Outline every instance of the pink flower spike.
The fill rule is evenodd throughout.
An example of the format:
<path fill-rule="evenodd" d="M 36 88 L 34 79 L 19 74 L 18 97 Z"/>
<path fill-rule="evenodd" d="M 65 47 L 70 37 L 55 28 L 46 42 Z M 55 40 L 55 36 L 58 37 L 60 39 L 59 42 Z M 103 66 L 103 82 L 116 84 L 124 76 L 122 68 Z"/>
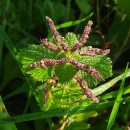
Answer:
<path fill-rule="evenodd" d="M 82 44 L 78 42 L 72 46 L 71 49 L 72 52 L 76 51 Z"/>
<path fill-rule="evenodd" d="M 51 30 L 54 35 L 54 37 L 57 43 L 60 43 L 61 40 L 59 39 L 59 35 L 54 24 L 53 20 L 47 16 L 46 15 L 46 19 L 48 22 Z"/>
<path fill-rule="evenodd" d="M 88 74 L 89 74 L 97 79 L 102 80 L 103 80 L 103 78 L 101 74 L 95 69 L 90 66 L 86 65 L 84 65 L 83 70 L 84 71 Z"/>
<path fill-rule="evenodd" d="M 48 42 L 47 39 L 41 39 L 41 41 L 42 45 L 49 49 L 49 50 L 59 52 L 60 50 L 60 48 L 56 45 L 51 42 Z"/>
<path fill-rule="evenodd" d="M 80 55 L 89 56 L 102 55 L 106 55 L 110 53 L 110 49 L 104 49 L 104 50 L 97 48 L 92 48 L 92 46 L 88 46 L 87 48 L 84 48 L 78 51 L 78 52 Z"/>
<path fill-rule="evenodd" d="M 83 45 L 89 37 L 88 35 L 90 34 L 91 28 L 91 27 L 93 23 L 91 20 L 89 20 L 87 26 L 86 26 L 82 35 L 79 42 Z"/>
<path fill-rule="evenodd" d="M 102 80 L 103 78 L 101 74 L 95 69 L 88 65 L 80 63 L 80 62 L 72 58 L 70 58 L 69 62 L 79 70 L 82 70 L 88 74 L 96 78 L 97 79 Z"/>
<path fill-rule="evenodd" d="M 78 42 L 74 45 L 71 47 L 71 51 L 73 52 L 77 50 L 78 48 L 84 44 L 89 37 L 88 35 L 90 34 L 91 28 L 91 27 L 93 23 L 92 21 L 88 21 L 88 23 L 83 32 L 83 34 L 82 34 L 80 39 L 79 42 Z"/>
<path fill-rule="evenodd" d="M 57 31 L 55 26 L 53 20 L 47 16 L 46 15 L 46 19 L 48 22 L 51 30 L 57 43 L 60 43 L 61 46 L 64 51 L 68 51 L 68 48 L 63 41 L 62 38 L 60 38 L 58 31 Z"/>
<path fill-rule="evenodd" d="M 52 66 L 56 66 L 63 63 L 67 62 L 69 60 L 66 58 L 62 58 L 58 60 L 45 58 L 46 59 L 42 59 L 39 63 L 40 63 L 40 67 L 44 69 L 45 68 Z"/>
<path fill-rule="evenodd" d="M 73 78 L 75 78 L 79 85 L 82 89 L 86 96 L 92 100 L 93 102 L 98 103 L 99 101 L 97 97 L 92 93 L 91 89 L 88 88 L 86 81 L 82 79 L 79 75 L 77 75 Z"/>
<path fill-rule="evenodd" d="M 41 64 L 39 63 L 41 62 L 35 62 L 33 63 L 28 66 L 28 70 L 30 70 L 34 69 Z"/>
<path fill-rule="evenodd" d="M 61 44 L 60 44 L 62 48 L 62 50 L 67 51 L 68 51 L 68 48 L 65 43 L 61 40 Z"/>
<path fill-rule="evenodd" d="M 60 64 L 64 63 L 68 61 L 68 58 L 62 58 L 58 60 L 58 64 Z"/>
<path fill-rule="evenodd" d="M 84 64 L 83 64 L 76 60 L 72 58 L 71 59 L 70 57 L 69 62 L 79 70 L 83 70 Z"/>
<path fill-rule="evenodd" d="M 40 61 L 41 65 L 47 66 L 46 67 L 52 66 L 56 66 L 58 64 L 57 60 L 53 59 L 50 59 L 46 58 Z M 41 66 L 41 67 L 42 67 L 43 66 Z"/>

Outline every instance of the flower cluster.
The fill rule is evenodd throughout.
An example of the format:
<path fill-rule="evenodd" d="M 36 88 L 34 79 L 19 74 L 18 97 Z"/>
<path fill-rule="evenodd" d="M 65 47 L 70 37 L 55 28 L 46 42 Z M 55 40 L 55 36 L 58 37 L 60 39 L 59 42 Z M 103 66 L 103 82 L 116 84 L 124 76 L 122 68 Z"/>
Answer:
<path fill-rule="evenodd" d="M 89 56 L 102 55 L 106 55 L 110 53 L 110 49 L 106 49 L 104 50 L 97 48 L 92 48 L 92 46 L 88 46 L 87 48 L 84 48 L 78 51 L 79 54 L 83 56 Z"/>
<path fill-rule="evenodd" d="M 63 63 L 67 62 L 67 58 L 62 58 L 58 60 L 45 58 L 45 59 L 40 60 L 42 61 L 35 62 L 29 65 L 28 69 L 31 70 L 39 66 L 40 67 L 44 69 L 50 66 L 56 66 Z"/>
<path fill-rule="evenodd" d="M 88 23 L 84 30 L 82 35 L 78 42 L 77 42 L 73 45 L 70 47 L 67 46 L 61 36 L 60 37 L 58 32 L 59 31 L 57 31 L 53 21 L 48 17 L 46 17 L 46 19 L 48 22 L 51 30 L 54 36 L 54 38 L 56 42 L 56 44 L 52 43 L 53 42 L 48 42 L 47 39 L 41 39 L 41 42 L 43 46 L 51 51 L 55 51 L 55 52 L 59 53 L 62 51 L 64 51 L 66 53 L 70 52 L 70 54 L 74 54 L 72 53 L 76 52 L 81 56 L 90 56 L 103 55 L 107 55 L 110 51 L 109 49 L 101 50 L 103 49 L 94 48 L 90 46 L 86 47 L 88 48 L 79 49 L 84 43 L 85 45 L 85 43 L 89 36 L 91 29 L 91 27 L 93 23 L 92 21 L 88 21 Z M 94 68 L 86 64 L 81 63 L 73 58 L 68 57 L 66 56 L 65 58 L 57 59 L 51 59 L 45 58 L 40 61 L 35 62 L 29 65 L 28 68 L 30 70 L 37 68 L 35 67 L 40 67 L 43 69 L 44 69 L 51 66 L 54 67 L 59 65 L 63 63 L 68 63 L 72 65 L 78 70 L 84 71 L 86 73 L 94 77 L 99 80 L 103 80 L 103 78 L 101 74 Z M 86 81 L 79 75 L 75 75 L 74 78 L 82 89 L 87 97 L 91 99 L 93 102 L 97 103 L 99 102 L 97 96 L 96 98 L 88 87 Z M 48 95 L 48 91 L 46 90 L 45 95 L 46 95 Z M 47 96 L 45 98 L 46 101 L 47 97 Z"/>

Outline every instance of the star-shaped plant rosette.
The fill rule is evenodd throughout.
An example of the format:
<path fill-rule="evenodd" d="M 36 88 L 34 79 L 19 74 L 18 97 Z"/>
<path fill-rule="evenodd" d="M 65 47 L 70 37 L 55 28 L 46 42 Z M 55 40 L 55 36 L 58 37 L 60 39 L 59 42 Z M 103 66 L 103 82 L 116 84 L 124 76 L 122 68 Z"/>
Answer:
<path fill-rule="evenodd" d="M 94 95 L 89 87 L 96 86 L 99 82 L 104 80 L 112 75 L 112 71 L 111 60 L 106 55 L 111 51 L 108 49 L 103 50 L 98 48 L 94 48 L 90 46 L 82 47 L 86 42 L 89 37 L 89 33 L 90 33 L 93 22 L 89 20 L 79 41 L 74 33 L 67 33 L 65 37 L 61 37 L 57 31 L 53 21 L 49 17 L 45 17 L 48 22 L 54 37 L 50 38 L 50 41 L 46 39 L 41 39 L 41 45 L 30 45 L 26 48 L 22 49 L 19 55 L 19 59 L 23 66 L 26 71 L 26 73 L 31 75 L 35 80 L 43 82 L 41 86 L 37 88 L 37 90 L 44 89 L 39 92 L 38 96 L 41 106 L 46 110 L 50 109 L 59 108 L 65 108 L 74 103 L 78 101 L 84 94 L 91 100 L 96 103 L 99 102 L 98 98 Z"/>

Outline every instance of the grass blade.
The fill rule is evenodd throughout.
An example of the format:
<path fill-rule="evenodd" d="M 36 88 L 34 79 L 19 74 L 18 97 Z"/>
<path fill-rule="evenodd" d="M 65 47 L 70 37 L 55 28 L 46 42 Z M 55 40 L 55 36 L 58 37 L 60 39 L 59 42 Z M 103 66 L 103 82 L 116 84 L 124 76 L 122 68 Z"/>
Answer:
<path fill-rule="evenodd" d="M 110 101 L 108 102 L 103 102 L 98 104 L 94 104 L 78 106 L 72 109 L 60 109 L 45 111 L 38 112 L 26 114 L 14 116 L 6 118 L 0 119 L 0 123 L 15 123 L 27 121 L 42 119 L 54 117 L 59 117 L 67 115 L 72 115 L 78 113 L 84 113 L 89 112 L 95 110 L 95 111 L 99 110 L 97 111 L 101 110 L 100 111 L 110 107 L 114 104 L 114 101 Z M 122 102 L 130 102 L 130 97 L 128 97 L 123 99 L 122 98 Z"/>
<path fill-rule="evenodd" d="M 89 15 L 84 18 L 80 20 L 72 21 L 66 22 L 57 26 L 56 25 L 56 29 L 64 28 L 74 26 L 81 23 L 82 22 L 86 21 L 87 20 L 91 17 L 92 17 L 93 13 L 90 13 Z"/>
<path fill-rule="evenodd" d="M 119 107 L 119 106 L 121 102 L 121 98 L 123 93 L 123 89 L 125 84 L 126 75 L 128 70 L 128 63 L 124 74 L 123 77 L 119 90 L 114 104 L 110 117 L 108 123 L 107 130 L 110 130 L 115 120 Z"/>
<path fill-rule="evenodd" d="M 116 91 L 114 91 L 101 96 L 101 97 L 98 98 L 101 100 L 106 100 L 114 98 L 116 98 L 117 94 L 118 94 L 118 90 Z M 123 93 L 123 95 L 130 93 L 130 85 L 128 85 L 128 86 L 124 88 Z"/>
<path fill-rule="evenodd" d="M 122 79 L 123 74 L 122 74 L 118 76 L 106 83 L 102 85 L 101 85 L 98 87 L 92 90 L 92 92 L 95 93 L 93 94 L 97 96 L 101 94 L 107 90 L 120 80 Z M 126 78 L 129 77 L 130 77 L 130 68 L 126 73 Z"/>

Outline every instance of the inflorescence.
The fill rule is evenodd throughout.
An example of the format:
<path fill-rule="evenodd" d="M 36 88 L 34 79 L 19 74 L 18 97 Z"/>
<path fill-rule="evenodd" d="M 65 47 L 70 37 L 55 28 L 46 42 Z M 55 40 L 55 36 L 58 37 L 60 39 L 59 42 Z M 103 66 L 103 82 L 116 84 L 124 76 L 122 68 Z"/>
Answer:
<path fill-rule="evenodd" d="M 61 51 L 75 53 L 73 52 L 77 51 L 79 55 L 84 56 L 88 56 L 103 55 L 107 55 L 110 51 L 109 49 L 101 50 L 103 49 L 95 48 L 91 47 L 93 46 L 87 46 L 89 47 L 79 49 L 79 47 L 80 47 L 86 43 L 86 41 L 89 37 L 89 35 L 91 31 L 91 27 L 93 23 L 92 21 L 88 21 L 88 23 L 84 30 L 82 35 L 78 42 L 76 42 L 73 46 L 69 47 L 65 44 L 62 38 L 57 31 L 53 21 L 48 17 L 46 15 L 46 20 L 48 21 L 50 28 L 54 36 L 55 42 L 56 40 L 57 45 L 51 42 L 48 42 L 47 39 L 41 39 L 41 43 L 43 46 L 51 51 L 54 51 L 58 53 L 61 52 Z M 72 64 L 77 70 L 81 70 L 94 77 L 99 80 L 103 80 L 103 78 L 101 74 L 94 68 L 86 64 L 83 64 L 73 58 L 71 58 L 65 57 L 67 58 L 63 58 L 56 60 L 58 59 L 51 59 L 45 58 L 40 61 L 35 62 L 29 65 L 28 68 L 30 70 L 34 69 L 39 66 L 40 67 L 43 69 L 44 69 L 51 66 L 58 66 L 59 64 L 68 63 Z M 98 103 L 99 101 L 97 97 L 92 93 L 91 89 L 89 89 L 85 80 L 79 75 L 75 75 L 74 78 L 82 89 L 87 97 L 90 98 L 93 102 Z"/>

